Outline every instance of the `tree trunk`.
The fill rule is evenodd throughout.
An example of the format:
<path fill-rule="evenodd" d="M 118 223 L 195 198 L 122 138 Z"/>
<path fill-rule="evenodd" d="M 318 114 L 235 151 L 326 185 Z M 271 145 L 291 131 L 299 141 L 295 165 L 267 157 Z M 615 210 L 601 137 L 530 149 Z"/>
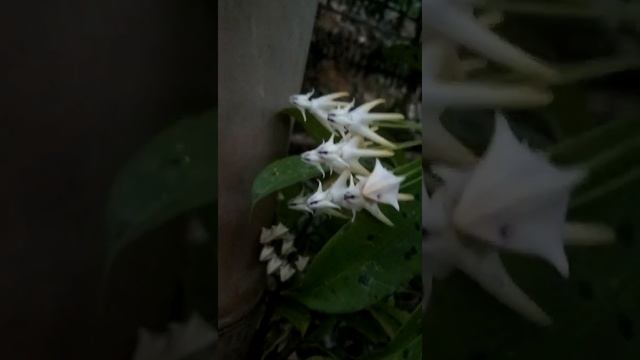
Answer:
<path fill-rule="evenodd" d="M 220 359 L 230 360 L 244 357 L 258 317 L 252 310 L 259 301 L 264 287 L 265 275 L 264 265 L 258 262 L 259 245 L 258 236 L 261 226 L 270 226 L 273 216 L 273 204 L 266 200 L 251 210 L 250 194 L 252 182 L 260 170 L 273 160 L 286 154 L 290 123 L 274 119 L 275 113 L 287 106 L 289 96 L 300 91 L 317 5 L 316 1 L 284 0 L 219 0 L 219 229 L 219 272 L 218 304 L 221 335 L 218 354 Z"/>

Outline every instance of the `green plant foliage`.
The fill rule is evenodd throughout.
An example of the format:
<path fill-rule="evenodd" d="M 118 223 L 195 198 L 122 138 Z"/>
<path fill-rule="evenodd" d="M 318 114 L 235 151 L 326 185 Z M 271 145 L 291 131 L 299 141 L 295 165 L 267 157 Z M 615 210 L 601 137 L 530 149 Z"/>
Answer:
<path fill-rule="evenodd" d="M 251 192 L 252 204 L 254 205 L 261 199 L 277 191 L 306 180 L 319 176 L 320 172 L 317 168 L 303 162 L 298 154 L 275 161 L 269 165 L 260 172 L 254 181 Z"/>
<path fill-rule="evenodd" d="M 304 336 L 306 333 L 311 321 L 311 314 L 309 310 L 299 303 L 286 298 L 279 298 L 277 306 L 275 310 L 275 315 L 286 319 Z"/>
<path fill-rule="evenodd" d="M 112 187 L 107 208 L 107 235 L 108 267 L 112 264 L 115 257 L 126 245 L 137 238 L 143 233 L 188 211 L 200 208 L 213 202 L 217 195 L 217 148 L 215 140 L 217 136 L 217 112 L 213 110 L 198 116 L 186 118 L 159 134 L 142 148 L 120 171 Z"/>
<path fill-rule="evenodd" d="M 395 307 L 391 304 L 379 304 L 374 306 L 369 310 L 372 315 L 384 330 L 389 337 L 391 338 L 395 337 L 399 329 L 400 329 L 410 316 L 410 314 L 402 310 Z"/>
<path fill-rule="evenodd" d="M 329 241 L 315 257 L 309 266 L 302 280 L 289 294 L 313 310 L 330 313 L 343 313 L 361 310 L 379 301 L 393 292 L 400 285 L 407 282 L 410 278 L 421 271 L 420 192 L 420 182 L 416 182 L 409 187 L 402 190 L 415 195 L 415 200 L 401 204 L 400 212 L 387 212 L 387 216 L 394 223 L 393 227 L 387 226 L 364 212 L 359 213 L 354 223 L 349 222 L 336 234 Z"/>
<path fill-rule="evenodd" d="M 422 354 L 423 343 L 422 332 L 422 320 L 424 315 L 421 306 L 418 306 L 398 331 L 397 335 L 393 337 L 390 343 L 386 346 L 384 350 L 366 359 L 375 360 L 422 360 Z"/>

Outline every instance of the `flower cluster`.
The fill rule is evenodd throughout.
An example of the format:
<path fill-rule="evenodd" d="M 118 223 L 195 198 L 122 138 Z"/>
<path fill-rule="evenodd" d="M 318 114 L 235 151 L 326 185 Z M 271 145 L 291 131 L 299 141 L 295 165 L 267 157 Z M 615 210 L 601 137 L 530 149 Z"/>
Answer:
<path fill-rule="evenodd" d="M 344 209 L 352 212 L 352 220 L 355 219 L 356 212 L 363 209 L 385 224 L 392 226 L 392 222 L 380 211 L 379 204 L 388 204 L 399 210 L 398 201 L 412 200 L 412 196 L 398 192 L 404 177 L 395 175 L 380 163 L 379 158 L 393 156 L 396 145 L 376 133 L 375 124 L 386 121 L 404 121 L 404 115 L 397 113 L 376 113 L 370 111 L 385 100 L 380 99 L 365 103 L 354 109 L 354 102 L 345 104 L 334 100 L 348 94 L 343 92 L 326 95 L 315 99 L 311 99 L 312 92 L 305 95 L 293 95 L 290 101 L 303 112 L 308 111 L 313 115 L 332 132 L 331 137 L 320 144 L 317 148 L 303 153 L 301 157 L 304 162 L 316 166 L 324 177 L 326 167 L 332 175 L 334 171 L 340 175 L 325 187 L 319 180 L 317 191 L 309 196 L 301 194 L 289 202 L 289 208 L 312 213 L 322 213 L 335 216 L 344 216 L 339 210 Z M 360 158 L 376 158 L 375 166 L 372 173 L 359 162 Z M 368 148 L 372 141 L 383 148 Z M 338 142 L 334 141 L 338 133 L 341 138 Z"/>
<path fill-rule="evenodd" d="M 305 111 L 309 111 L 321 124 L 333 134 L 339 133 L 344 138 L 348 134 L 366 139 L 390 149 L 396 148 L 395 144 L 376 133 L 375 123 L 389 121 L 401 121 L 405 119 L 403 114 L 397 113 L 371 113 L 372 108 L 384 103 L 384 99 L 378 99 L 365 103 L 354 109 L 355 102 L 348 103 L 337 101 L 335 99 L 349 95 L 345 92 L 334 93 L 312 99 L 313 91 L 307 94 L 301 94 L 290 96 L 290 102 L 301 111 L 306 122 Z"/>
<path fill-rule="evenodd" d="M 303 271 L 309 261 L 308 257 L 297 254 L 297 250 L 294 245 L 295 237 L 284 224 L 280 223 L 269 228 L 263 228 L 260 237 L 260 242 L 263 246 L 260 256 L 260 261 L 267 262 L 267 274 L 271 275 L 277 272 L 279 276 L 280 281 L 284 282 L 291 278 L 296 271 Z M 275 243 L 279 242 L 279 247 Z"/>
<path fill-rule="evenodd" d="M 357 211 L 364 209 L 376 218 L 387 225 L 392 226 L 392 222 L 385 216 L 379 208 L 379 204 L 387 204 L 399 210 L 398 201 L 413 199 L 410 195 L 400 193 L 399 189 L 404 177 L 395 175 L 383 167 L 377 159 L 375 167 L 370 176 L 354 176 L 347 170 L 343 171 L 326 190 L 323 190 L 322 182 L 318 182 L 318 187 L 316 192 L 307 197 L 302 194 L 289 202 L 289 208 L 297 210 L 322 213 L 337 216 L 342 216 L 338 209 L 345 209 L 352 211 L 352 222 L 355 217 Z"/>

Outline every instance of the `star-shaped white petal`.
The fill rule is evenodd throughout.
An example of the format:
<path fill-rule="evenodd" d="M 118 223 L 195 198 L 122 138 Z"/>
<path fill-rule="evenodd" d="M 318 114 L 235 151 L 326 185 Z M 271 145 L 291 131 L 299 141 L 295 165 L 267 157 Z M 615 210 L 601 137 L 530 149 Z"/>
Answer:
<path fill-rule="evenodd" d="M 557 168 L 551 164 L 542 155 L 535 153 L 519 142 L 512 133 L 505 119 L 498 114 L 494 137 L 486 153 L 475 168 L 468 181 L 454 211 L 453 222 L 458 230 L 488 242 L 495 246 L 518 252 L 542 257 L 554 265 L 563 276 L 568 276 L 569 268 L 564 250 L 563 231 L 569 195 L 573 187 L 584 177 L 584 172 L 577 170 L 565 170 Z"/>
<path fill-rule="evenodd" d="M 265 244 L 282 237 L 290 231 L 283 223 L 279 223 L 269 228 L 262 228 L 260 239 L 260 244 Z"/>
<path fill-rule="evenodd" d="M 366 179 L 362 189 L 362 194 L 367 198 L 374 201 L 391 205 L 397 210 L 399 210 L 398 197 L 400 185 L 404 179 L 404 177 L 395 175 L 390 171 L 383 167 L 379 160 L 376 158 L 376 163 L 373 171 L 370 176 Z"/>

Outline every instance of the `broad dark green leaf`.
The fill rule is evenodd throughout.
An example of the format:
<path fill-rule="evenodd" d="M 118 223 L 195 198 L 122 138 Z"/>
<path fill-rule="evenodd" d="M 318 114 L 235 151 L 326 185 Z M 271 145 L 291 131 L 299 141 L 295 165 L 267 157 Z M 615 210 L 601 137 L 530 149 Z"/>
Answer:
<path fill-rule="evenodd" d="M 252 198 L 252 204 L 254 205 L 261 199 L 277 191 L 298 183 L 321 175 L 320 171 L 314 166 L 304 163 L 301 159 L 299 155 L 293 155 L 273 162 L 260 172 L 254 181 L 251 192 Z"/>
<path fill-rule="evenodd" d="M 387 304 L 380 304 L 373 307 L 369 310 L 372 315 L 384 330 L 390 338 L 395 337 L 398 331 L 409 318 L 410 314 L 394 307 L 394 306 Z"/>
<path fill-rule="evenodd" d="M 372 315 L 370 312 L 362 311 L 351 314 L 345 315 L 344 320 L 347 326 L 350 326 L 366 337 L 367 340 L 374 344 L 387 343 L 389 338 L 380 324 Z"/>
<path fill-rule="evenodd" d="M 384 350 L 369 358 L 371 360 L 422 360 L 423 339 L 422 334 L 422 319 L 424 315 L 421 306 L 418 307 L 401 327 L 398 332 Z"/>
<path fill-rule="evenodd" d="M 421 266 L 420 184 L 417 182 L 402 191 L 413 194 L 416 200 L 402 203 L 399 212 L 385 206 L 383 210 L 395 226 L 387 226 L 363 211 L 359 213 L 354 223 L 349 222 L 334 236 L 327 243 L 312 261 L 301 282 L 289 294 L 314 310 L 331 313 L 343 313 L 356 311 L 372 305 L 391 293 L 400 285 L 406 282 L 414 275 L 420 272 Z"/>
<path fill-rule="evenodd" d="M 110 265 L 116 254 L 130 242 L 146 231 L 187 211 L 199 208 L 214 201 L 217 195 L 217 124 L 215 111 L 211 111 L 199 116 L 187 118 L 159 134 L 141 149 L 121 170 L 112 187 L 107 208 L 108 253 Z"/>

